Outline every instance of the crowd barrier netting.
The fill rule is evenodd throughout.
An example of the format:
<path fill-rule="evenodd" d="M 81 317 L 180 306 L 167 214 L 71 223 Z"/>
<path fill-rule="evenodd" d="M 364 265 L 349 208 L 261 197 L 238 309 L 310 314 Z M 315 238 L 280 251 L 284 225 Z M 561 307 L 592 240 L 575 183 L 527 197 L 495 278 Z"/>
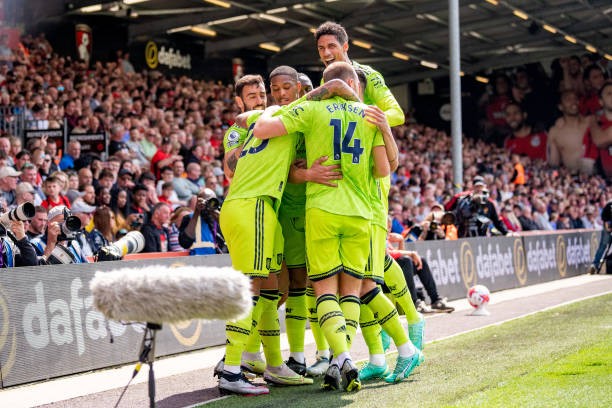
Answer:
<path fill-rule="evenodd" d="M 126 325 L 116 322 L 107 322 L 99 312 L 93 309 L 89 283 L 96 271 L 107 271 L 126 266 L 162 265 L 171 273 L 171 266 L 178 262 L 188 265 L 229 266 L 231 261 L 226 255 L 98 263 L 97 264 L 27 267 L 0 270 L 0 388 L 133 362 L 138 358 L 143 329 L 141 325 Z M 519 287 L 578 275 L 585 272 L 597 248 L 600 231 L 582 230 L 574 232 L 542 234 L 518 237 L 477 238 L 454 241 L 431 241 L 408 244 L 428 260 L 440 293 L 452 299 L 464 298 L 467 288 L 477 283 L 486 285 L 492 291 Z M 160 356 L 225 344 L 224 322 L 195 320 L 181 324 L 165 324 L 158 334 L 155 355 Z M 113 334 L 114 342 L 110 342 L 109 332 Z"/>

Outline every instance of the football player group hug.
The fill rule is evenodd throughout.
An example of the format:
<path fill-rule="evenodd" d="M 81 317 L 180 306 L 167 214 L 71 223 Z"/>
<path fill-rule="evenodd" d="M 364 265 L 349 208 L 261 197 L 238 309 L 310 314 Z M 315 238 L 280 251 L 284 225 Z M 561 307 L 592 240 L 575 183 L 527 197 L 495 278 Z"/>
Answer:
<path fill-rule="evenodd" d="M 238 80 L 235 87 L 237 104 L 243 112 L 225 135 L 224 171 L 231 182 L 229 192 L 220 212 L 220 225 L 228 245 L 233 267 L 251 278 L 254 308 L 246 318 L 226 323 L 226 353 L 215 369 L 221 391 L 247 395 L 269 394 L 268 386 L 250 382 L 254 375 L 262 375 L 267 383 L 282 385 L 313 384 L 313 377 L 322 377 L 321 388 L 328 390 L 343 389 L 349 392 L 359 390 L 364 381 L 375 379 L 396 383 L 408 377 L 423 361 L 424 319 L 415 309 L 401 268 L 387 253 L 388 192 L 390 188 L 390 173 L 398 167 L 398 149 L 389 127 L 404 124 L 404 114 L 379 73 L 348 58 L 348 35 L 340 24 L 327 22 L 316 28 L 315 37 L 320 58 L 325 65 L 322 85 L 314 89 L 306 76 L 287 66 L 278 66 L 269 75 L 270 91 L 276 105 L 267 107 L 265 82 L 260 75 L 247 75 Z M 358 369 L 349 353 L 359 325 L 369 351 L 369 362 Z M 281 355 L 278 306 L 285 302 L 286 331 L 291 352 L 286 362 Z M 308 319 L 317 345 L 316 362 L 307 367 L 304 351 L 305 328 Z M 391 371 L 384 355 L 390 339 L 397 345 L 398 357 Z M 408 325 L 407 332 L 402 325 L 395 304 L 404 311 Z M 384 283 L 391 293 L 384 294 L 381 287 Z M 265 362 L 259 352 L 262 345 Z"/>

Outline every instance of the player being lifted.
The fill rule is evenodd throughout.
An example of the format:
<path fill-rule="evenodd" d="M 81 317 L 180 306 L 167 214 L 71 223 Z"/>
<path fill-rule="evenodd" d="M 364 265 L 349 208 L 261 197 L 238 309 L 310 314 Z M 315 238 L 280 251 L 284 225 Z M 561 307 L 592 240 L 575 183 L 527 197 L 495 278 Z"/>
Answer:
<path fill-rule="evenodd" d="M 320 59 L 326 65 L 338 61 L 350 62 L 358 71 L 362 70 L 366 77 L 366 82 L 362 91 L 364 103 L 376 105 L 385 113 L 389 126 L 396 126 L 404 123 L 404 115 L 402 110 L 390 90 L 386 85 L 382 75 L 370 67 L 350 60 L 348 56 L 348 36 L 344 28 L 339 24 L 332 22 L 325 22 L 317 28 L 314 34 Z M 409 327 L 410 339 L 417 348 L 421 350 L 424 334 L 424 319 L 418 314 L 408 294 L 406 282 L 400 267 L 390 256 L 384 256 L 384 280 L 394 296 L 405 312 Z M 361 374 L 362 379 L 366 379 L 384 376 L 387 371 L 386 364 L 380 365 L 385 357 L 377 352 L 383 348 L 376 336 L 370 333 L 380 331 L 380 327 L 374 323 L 366 329 L 362 328 L 366 342 L 370 350 L 370 361 Z M 381 212 L 380 219 L 374 215 L 374 224 L 386 230 L 386 215 L 388 211 L 388 203 L 387 199 L 390 186 L 390 177 L 379 179 L 375 193 L 379 193 L 382 200 L 378 207 Z M 380 251 L 386 241 L 386 234 L 378 233 L 375 238 L 381 241 L 372 245 Z M 368 312 L 362 306 L 362 319 L 369 318 Z M 318 354 L 326 346 L 317 344 Z M 311 322 L 311 327 L 316 335 L 316 323 Z M 401 376 L 396 376 L 394 380 L 400 380 Z M 385 215 L 384 222 L 382 216 L 383 210 Z M 397 155 L 389 159 L 397 159 Z M 310 366 L 308 372 L 313 373 Z M 397 162 L 391 164 L 397 166 Z"/>
<path fill-rule="evenodd" d="M 331 163 L 339 163 L 342 170 L 342 178 L 336 188 L 313 183 L 307 183 L 306 219 L 305 226 L 309 268 L 308 273 L 317 297 L 317 313 L 320 325 L 334 353 L 334 357 L 323 381 L 323 389 L 338 389 L 341 383 L 346 391 L 358 390 L 361 386 L 357 369 L 352 361 L 349 350 L 350 340 L 346 320 L 358 321 L 359 312 L 359 297 L 362 279 L 369 253 L 370 225 L 372 211 L 367 194 L 372 177 L 383 177 L 389 175 L 389 165 L 383 139 L 378 129 L 368 124 L 365 118 L 366 105 L 359 102 L 348 102 L 338 96 L 325 101 L 309 101 L 291 104 L 273 117 L 274 109 L 267 109 L 258 120 L 254 129 L 255 137 L 265 139 L 290 134 L 297 131 L 304 133 L 308 166 L 312 165 L 316 159 L 326 155 Z M 324 80 L 341 79 L 358 93 L 358 80 L 352 65 L 342 62 L 338 62 L 327 67 L 323 74 Z"/>

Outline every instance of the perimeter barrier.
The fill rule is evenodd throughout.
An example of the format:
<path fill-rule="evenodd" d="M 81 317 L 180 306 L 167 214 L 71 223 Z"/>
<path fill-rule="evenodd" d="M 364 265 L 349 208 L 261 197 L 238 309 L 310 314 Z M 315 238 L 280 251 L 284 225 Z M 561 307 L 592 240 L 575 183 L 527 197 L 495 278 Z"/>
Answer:
<path fill-rule="evenodd" d="M 92 308 L 92 296 L 89 290 L 89 283 L 96 271 L 108 271 L 129 266 L 160 265 L 172 273 L 171 266 L 178 263 L 197 266 L 227 266 L 231 264 L 228 255 L 141 259 L 89 264 L 45 266 L 0 269 L 0 388 L 129 363 L 137 361 L 143 330 L 143 325 L 129 325 L 105 320 L 101 313 Z M 578 275 L 585 272 L 597 248 L 600 232 L 591 230 L 576 231 L 509 237 L 464 239 L 456 241 L 426 241 L 409 244 L 407 249 L 415 249 L 428 260 L 439 291 L 452 299 L 464 298 L 467 288 L 477 283 L 485 285 L 492 291 L 531 285 Z M 166 324 L 158 334 L 155 355 L 161 356 L 225 344 L 224 321 L 194 320 L 180 324 Z"/>

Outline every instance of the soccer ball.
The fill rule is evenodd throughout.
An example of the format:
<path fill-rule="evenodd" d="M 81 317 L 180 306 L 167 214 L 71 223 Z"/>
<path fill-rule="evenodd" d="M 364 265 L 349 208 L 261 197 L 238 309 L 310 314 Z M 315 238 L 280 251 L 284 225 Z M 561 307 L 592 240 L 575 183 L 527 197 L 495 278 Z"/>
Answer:
<path fill-rule="evenodd" d="M 471 306 L 478 308 L 486 306 L 490 300 L 490 294 L 489 290 L 486 286 L 482 285 L 476 285 L 471 287 L 468 291 L 467 295 L 467 299 Z"/>

